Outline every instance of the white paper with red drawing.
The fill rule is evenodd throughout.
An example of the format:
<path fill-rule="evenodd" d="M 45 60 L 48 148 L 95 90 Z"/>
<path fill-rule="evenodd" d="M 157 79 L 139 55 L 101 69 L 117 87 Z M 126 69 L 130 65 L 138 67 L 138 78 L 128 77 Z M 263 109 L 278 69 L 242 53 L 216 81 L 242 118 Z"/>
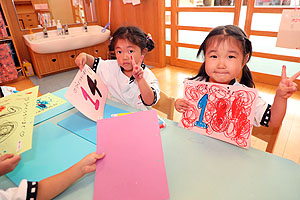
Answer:
<path fill-rule="evenodd" d="M 293 9 L 287 10 L 287 9 L 282 11 L 282 16 L 277 37 L 276 47 L 288 48 L 293 49 L 300 49 L 300 10 L 296 9 L 291 10 Z"/>
<path fill-rule="evenodd" d="M 73 81 L 67 91 L 65 95 L 66 99 L 73 105 L 82 113 L 89 118 L 94 121 L 96 121 L 103 118 L 103 113 L 108 91 L 106 85 L 102 82 L 100 78 L 91 68 L 86 65 L 82 71 L 79 70 Z"/>
<path fill-rule="evenodd" d="M 202 82 L 190 80 L 186 80 L 184 83 L 184 98 L 190 102 L 193 106 L 187 111 L 183 113 L 179 126 L 186 128 L 199 133 L 245 148 L 249 148 L 253 125 L 257 94 L 257 90 L 255 89 L 239 86 L 226 85 L 206 82 Z"/>

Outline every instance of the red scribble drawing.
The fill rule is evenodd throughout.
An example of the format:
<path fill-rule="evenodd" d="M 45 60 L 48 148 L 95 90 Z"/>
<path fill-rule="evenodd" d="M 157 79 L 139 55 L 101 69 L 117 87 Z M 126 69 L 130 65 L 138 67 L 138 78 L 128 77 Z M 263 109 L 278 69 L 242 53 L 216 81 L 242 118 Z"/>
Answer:
<path fill-rule="evenodd" d="M 300 18 L 293 18 L 292 21 L 292 23 L 295 23 L 300 22 Z"/>
<path fill-rule="evenodd" d="M 238 90 L 240 91 L 236 91 L 232 97 L 233 98 L 231 107 L 232 107 L 230 114 L 231 114 L 230 119 L 231 127 L 233 127 L 226 130 L 225 136 L 230 138 L 234 141 L 240 146 L 244 147 L 247 146 L 246 140 L 250 137 L 250 130 L 251 128 L 250 121 L 248 118 L 251 112 L 251 107 L 254 102 L 256 95 L 254 92 L 248 91 Z"/>
<path fill-rule="evenodd" d="M 217 132 L 222 132 L 227 128 L 228 124 L 228 114 L 227 114 L 230 108 L 230 104 L 229 100 L 225 99 L 219 99 L 215 104 L 215 108 L 216 112 L 213 115 L 211 120 L 211 124 L 212 130 L 213 130 Z"/>
<path fill-rule="evenodd" d="M 6 106 L 0 106 L 0 112 L 6 108 Z"/>
<path fill-rule="evenodd" d="M 193 107 L 189 108 L 191 109 L 183 113 L 183 116 L 181 121 L 185 128 L 189 128 L 188 129 L 194 126 L 195 121 L 197 120 L 199 115 L 198 110 L 194 105 Z"/>
<path fill-rule="evenodd" d="M 185 90 L 185 94 L 186 98 L 190 101 L 198 101 L 200 97 L 201 96 L 202 96 L 207 93 L 205 84 L 200 84 L 195 87 L 194 86 L 190 86 L 188 85 Z"/>
<path fill-rule="evenodd" d="M 251 113 L 254 102 L 255 104 L 256 93 L 248 89 L 232 90 L 228 87 L 218 84 L 210 84 L 200 83 L 195 85 L 187 84 L 185 88 L 185 98 L 194 105 L 187 111 L 183 113 L 181 123 L 184 128 L 191 129 L 196 128 L 205 130 L 206 135 L 218 135 L 218 138 L 228 138 L 233 143 L 242 147 L 247 147 L 250 136 L 252 126 L 249 117 Z"/>
<path fill-rule="evenodd" d="M 83 87 L 80 87 L 82 91 L 83 95 L 86 101 L 89 97 L 89 100 L 94 104 L 95 108 L 95 110 L 98 110 L 99 108 L 100 103 L 98 99 L 97 98 L 95 103 L 93 100 L 88 94 Z"/>

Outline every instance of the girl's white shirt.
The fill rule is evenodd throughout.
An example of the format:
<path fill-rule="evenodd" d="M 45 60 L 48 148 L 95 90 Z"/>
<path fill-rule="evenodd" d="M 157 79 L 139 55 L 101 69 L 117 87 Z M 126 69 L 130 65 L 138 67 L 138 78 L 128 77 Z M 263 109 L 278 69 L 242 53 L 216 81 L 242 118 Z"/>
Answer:
<path fill-rule="evenodd" d="M 3 200 L 25 200 L 27 195 L 27 186 L 28 188 L 27 180 L 22 180 L 19 185 L 18 187 L 10 188 L 4 191 L 5 190 L 0 190 L 0 199 Z"/>
<path fill-rule="evenodd" d="M 140 91 L 138 85 L 136 81 L 130 83 L 130 78 L 125 75 L 121 70 L 120 66 L 116 60 L 102 60 L 100 57 L 96 72 L 104 83 L 108 88 L 108 98 L 121 103 L 135 108 L 141 110 L 148 110 L 152 107 L 144 105 L 140 97 Z M 143 76 L 146 81 L 152 89 L 156 91 L 157 99 L 153 105 L 159 100 L 160 96 L 160 90 L 159 83 L 157 79 L 150 69 L 145 67 Z"/>

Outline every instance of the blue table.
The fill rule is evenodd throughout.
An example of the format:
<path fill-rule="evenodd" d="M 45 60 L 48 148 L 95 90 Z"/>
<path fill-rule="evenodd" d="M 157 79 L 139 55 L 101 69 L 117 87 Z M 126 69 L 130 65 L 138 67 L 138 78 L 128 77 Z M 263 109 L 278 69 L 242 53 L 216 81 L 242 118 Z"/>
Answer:
<path fill-rule="evenodd" d="M 250 200 L 257 199 L 300 200 L 300 166 L 292 161 L 258 150 L 251 148 L 248 150 L 186 130 L 177 126 L 177 123 L 169 120 L 165 120 L 167 124 L 166 128 L 161 129 L 161 133 L 165 163 L 171 200 L 192 200 L 207 199 L 211 200 L 230 199 L 237 199 Z M 85 176 L 57 197 L 56 199 L 85 199 L 83 200 L 93 199 L 94 172 Z M 55 123 L 77 112 L 76 108 L 66 112 L 48 120 Z M 5 176 L 0 177 L 0 188 L 4 189 L 16 186 Z M 108 100 L 108 104 L 130 111 L 137 111 L 124 105 Z"/>

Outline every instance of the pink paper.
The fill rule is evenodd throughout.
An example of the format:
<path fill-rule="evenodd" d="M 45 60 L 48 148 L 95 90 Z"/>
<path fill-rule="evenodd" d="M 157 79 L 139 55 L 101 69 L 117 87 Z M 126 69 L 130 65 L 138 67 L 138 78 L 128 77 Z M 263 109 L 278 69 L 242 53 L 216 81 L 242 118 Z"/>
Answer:
<path fill-rule="evenodd" d="M 108 90 L 97 74 L 89 67 L 85 65 L 85 68 L 81 71 L 79 70 L 76 76 L 67 91 L 65 95 L 66 99 L 79 110 L 79 111 L 92 120 L 96 121 L 103 118 L 104 108 L 107 96 Z"/>
<path fill-rule="evenodd" d="M 109 200 L 161 200 L 169 199 L 169 193 L 162 148 L 160 132 L 156 110 L 150 110 L 117 117 L 98 120 L 97 125 L 97 153 L 105 152 L 106 155 L 104 159 L 97 162 L 94 191 L 94 200 L 104 199 Z"/>
<path fill-rule="evenodd" d="M 194 105 L 189 110 L 183 113 L 179 126 L 186 128 L 199 133 L 245 148 L 249 148 L 253 125 L 254 116 L 257 94 L 257 90 L 248 88 L 247 87 L 227 85 L 195 81 L 189 80 L 185 82 L 185 99 Z"/>
<path fill-rule="evenodd" d="M 294 49 L 300 49 L 300 10 L 295 9 L 291 9 L 289 10 L 283 10 L 282 13 L 281 24 L 280 22 L 279 30 L 277 35 L 277 39 L 276 46 L 278 47 Z"/>

